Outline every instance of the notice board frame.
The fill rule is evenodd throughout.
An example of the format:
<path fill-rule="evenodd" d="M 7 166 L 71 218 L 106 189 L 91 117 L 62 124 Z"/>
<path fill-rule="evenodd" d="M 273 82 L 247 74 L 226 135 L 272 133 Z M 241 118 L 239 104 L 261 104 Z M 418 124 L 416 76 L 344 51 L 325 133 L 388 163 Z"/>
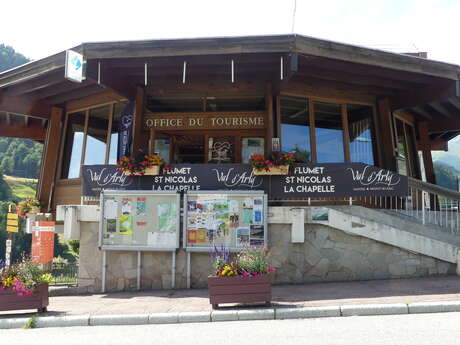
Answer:
<path fill-rule="evenodd" d="M 194 247 L 188 246 L 187 237 L 187 231 L 188 203 L 189 195 L 230 195 L 247 196 L 251 197 L 255 196 L 259 196 L 263 197 L 263 215 L 264 237 L 264 248 L 267 248 L 268 243 L 268 219 L 268 197 L 264 190 L 200 190 L 196 191 L 194 190 L 190 190 L 184 193 L 183 206 L 183 235 L 182 233 L 183 246 L 187 252 L 200 252 L 205 253 L 210 251 L 213 247 Z M 231 252 L 239 252 L 246 247 L 230 247 L 226 248 Z"/>
<path fill-rule="evenodd" d="M 107 251 L 128 251 L 137 252 L 137 290 L 140 290 L 141 286 L 142 252 L 145 251 L 153 252 L 171 252 L 171 288 L 175 289 L 176 261 L 176 251 L 180 246 L 181 214 L 180 204 L 181 196 L 177 191 L 161 191 L 139 190 L 102 190 L 100 196 L 100 212 L 98 242 L 98 247 L 102 252 L 102 265 L 101 292 L 105 293 L 106 289 L 107 263 Z M 102 245 L 102 238 L 104 223 L 104 216 L 105 196 L 122 196 L 124 195 L 142 196 L 149 195 L 173 195 L 176 199 L 175 204 L 177 209 L 176 216 L 176 246 L 169 248 L 159 248 L 140 246 Z"/>
<path fill-rule="evenodd" d="M 180 248 L 180 232 L 181 228 L 180 203 L 180 194 L 176 191 L 162 191 L 140 190 L 102 190 L 100 198 L 100 216 L 99 223 L 98 246 L 100 250 L 129 251 L 174 251 Z M 104 208 L 105 198 L 108 196 L 130 196 L 130 195 L 134 196 L 159 195 L 166 195 L 175 196 L 175 202 L 177 210 L 176 215 L 176 236 L 175 247 L 160 248 L 145 246 L 113 245 L 105 245 L 102 243 L 102 239 L 104 223 Z"/>

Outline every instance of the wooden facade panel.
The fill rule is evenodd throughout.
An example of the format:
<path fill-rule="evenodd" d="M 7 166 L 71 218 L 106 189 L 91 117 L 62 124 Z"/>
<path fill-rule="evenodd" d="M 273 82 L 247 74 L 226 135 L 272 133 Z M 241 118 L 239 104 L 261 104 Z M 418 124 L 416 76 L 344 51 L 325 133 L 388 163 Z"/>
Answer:
<path fill-rule="evenodd" d="M 76 100 L 70 101 L 66 103 L 66 112 L 74 112 L 90 107 L 103 105 L 118 101 L 125 101 L 126 99 L 112 92 L 106 92 L 99 94 L 95 95 L 86 97 Z"/>
<path fill-rule="evenodd" d="M 54 189 L 53 206 L 52 208 L 55 209 L 56 205 L 63 205 L 80 204 L 81 200 L 81 189 L 80 180 L 78 179 L 76 180 L 67 180 L 69 181 L 62 180 L 57 182 Z"/>
<path fill-rule="evenodd" d="M 160 113 L 148 114 L 144 116 L 144 129 L 167 130 L 215 130 L 238 129 L 263 129 L 270 125 L 267 121 L 267 115 L 263 112 L 252 112 L 238 111 L 236 112 L 222 112 L 178 113 Z"/>

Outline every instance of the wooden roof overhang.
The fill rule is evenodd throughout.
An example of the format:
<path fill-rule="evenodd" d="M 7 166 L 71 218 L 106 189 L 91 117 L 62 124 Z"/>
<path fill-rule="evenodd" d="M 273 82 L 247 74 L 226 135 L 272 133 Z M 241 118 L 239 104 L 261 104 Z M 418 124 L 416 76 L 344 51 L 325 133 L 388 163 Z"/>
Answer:
<path fill-rule="evenodd" d="M 336 89 L 389 98 L 393 110 L 403 110 L 412 114 L 417 120 L 430 122 L 430 135 L 434 138 L 446 139 L 460 133 L 459 82 L 460 66 L 401 54 L 392 53 L 298 35 L 280 35 L 278 36 L 226 37 L 195 39 L 180 39 L 85 43 L 72 49 L 83 53 L 87 61 L 87 79 L 81 83 L 74 83 L 64 79 L 65 51 L 0 73 L 0 123 L 5 123 L 7 113 L 21 114 L 42 118 L 48 118 L 52 106 L 63 106 L 66 102 L 109 91 L 124 98 L 134 98 L 137 86 L 144 85 L 144 69 L 147 62 L 149 91 L 163 93 L 169 90 L 191 90 L 196 86 L 218 80 L 227 80 L 230 86 L 230 59 L 235 61 L 236 84 L 258 81 L 262 84 L 270 82 L 275 90 L 282 90 L 290 85 L 310 85 L 315 88 L 332 86 Z M 182 65 L 187 60 L 187 83 L 182 85 Z M 284 57 L 285 77 L 280 79 L 280 57 Z"/>

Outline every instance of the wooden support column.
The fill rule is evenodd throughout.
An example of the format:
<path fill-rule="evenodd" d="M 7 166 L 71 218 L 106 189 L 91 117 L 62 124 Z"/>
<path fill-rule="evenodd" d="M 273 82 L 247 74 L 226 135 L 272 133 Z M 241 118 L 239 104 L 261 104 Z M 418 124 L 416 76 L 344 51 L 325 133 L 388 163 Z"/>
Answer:
<path fill-rule="evenodd" d="M 266 88 L 265 100 L 267 113 L 267 130 L 265 148 L 267 154 L 271 153 L 272 143 L 272 139 L 274 135 L 274 125 L 273 102 L 273 97 L 271 84 L 268 84 Z"/>
<path fill-rule="evenodd" d="M 135 110 L 133 121 L 133 134 L 132 155 L 136 156 L 139 150 L 143 150 L 146 151 L 147 149 L 144 145 L 145 138 L 142 137 L 143 118 L 144 112 L 144 101 L 145 91 L 143 87 L 138 86 L 136 91 Z"/>
<path fill-rule="evenodd" d="M 47 131 L 42 162 L 42 166 L 39 179 L 39 185 L 37 191 L 37 198 L 43 203 L 48 205 L 47 210 L 51 210 L 51 199 L 50 194 L 53 193 L 53 187 L 55 180 L 61 141 L 61 136 L 63 131 L 61 127 L 62 123 L 63 110 L 61 108 L 53 107 L 51 109 L 51 114 L 48 122 Z"/>
<path fill-rule="evenodd" d="M 429 122 L 418 122 L 418 129 L 420 141 L 419 140 L 420 145 L 420 149 L 422 150 L 424 166 L 427 182 L 434 184 L 436 183 L 434 168 L 431 151 L 431 145 L 430 141 L 428 127 L 429 129 Z"/>
<path fill-rule="evenodd" d="M 381 142 L 383 160 L 384 161 L 380 163 L 381 167 L 392 171 L 396 171 L 395 146 L 394 142 L 392 114 L 389 102 L 387 98 L 383 98 L 378 100 L 378 112 L 379 126 L 380 130 L 377 134 L 377 138 L 375 138 Z"/>
<path fill-rule="evenodd" d="M 347 106 L 348 105 L 344 104 L 341 107 L 341 113 L 343 128 L 343 136 L 344 154 L 345 162 L 349 162 L 351 161 L 350 152 L 350 141 L 349 128 L 348 121 Z"/>

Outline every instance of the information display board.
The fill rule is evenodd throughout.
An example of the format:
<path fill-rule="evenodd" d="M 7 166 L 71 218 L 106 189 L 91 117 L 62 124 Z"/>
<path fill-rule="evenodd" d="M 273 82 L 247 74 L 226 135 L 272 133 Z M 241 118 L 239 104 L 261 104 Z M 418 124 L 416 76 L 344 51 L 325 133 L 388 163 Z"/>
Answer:
<path fill-rule="evenodd" d="M 180 219 L 180 194 L 173 192 L 149 191 L 102 191 L 100 201 L 101 213 L 99 239 L 99 245 L 102 250 L 117 250 L 144 251 L 153 250 L 164 251 L 173 250 L 179 247 Z"/>
<path fill-rule="evenodd" d="M 262 246 L 266 247 L 267 243 L 267 197 L 263 191 L 189 191 L 184 197 L 184 232 L 183 236 L 184 246 L 190 251 L 208 251 L 210 247 L 223 245 L 233 251 L 252 246 Z"/>

